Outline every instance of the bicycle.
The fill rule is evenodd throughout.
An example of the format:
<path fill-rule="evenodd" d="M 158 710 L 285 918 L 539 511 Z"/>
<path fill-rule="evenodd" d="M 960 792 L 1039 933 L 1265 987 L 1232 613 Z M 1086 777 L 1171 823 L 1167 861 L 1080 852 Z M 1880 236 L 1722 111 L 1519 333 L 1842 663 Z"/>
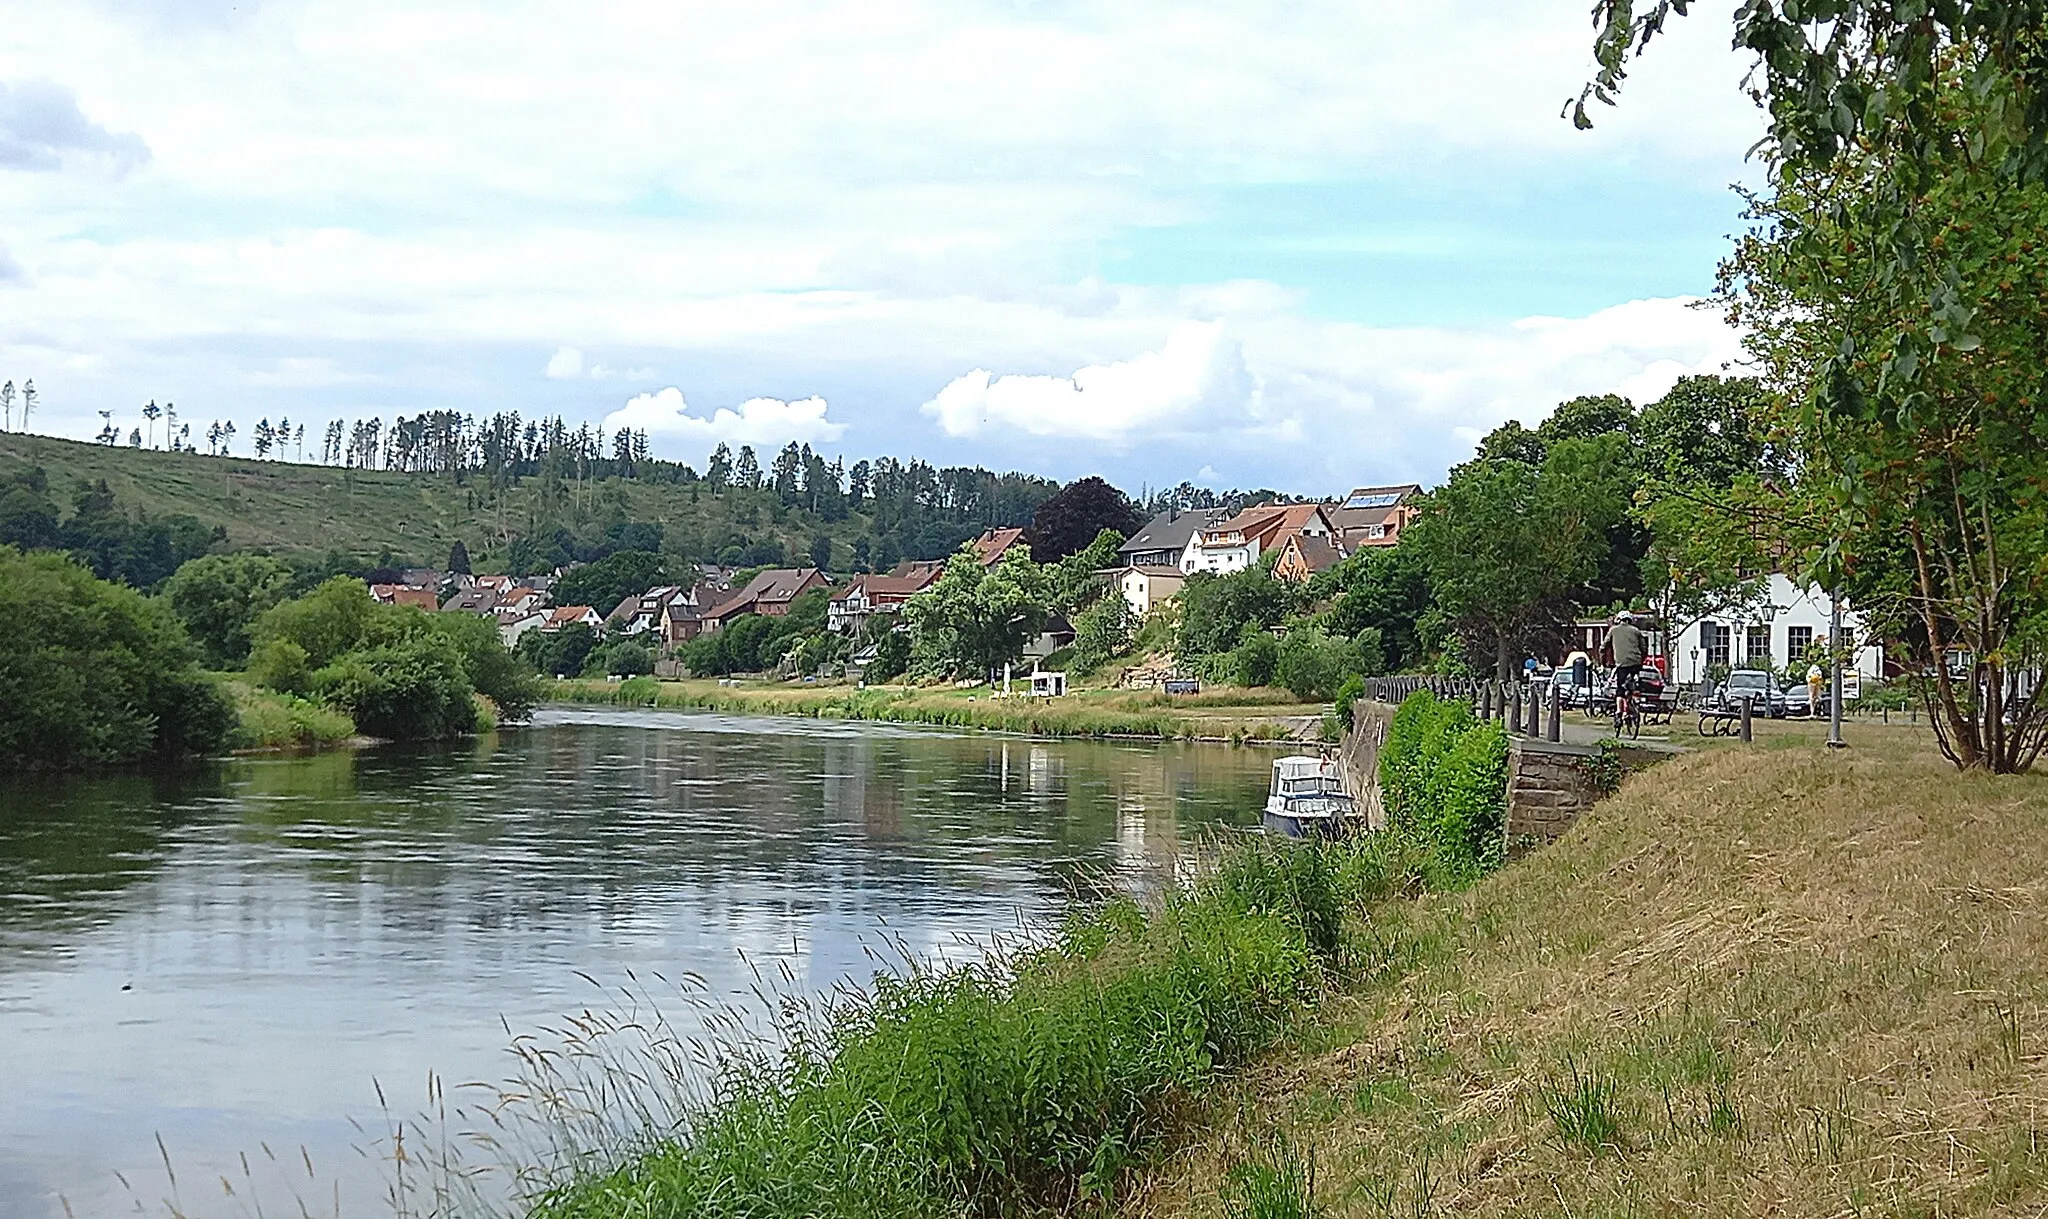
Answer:
<path fill-rule="evenodd" d="M 1618 682 L 1615 689 L 1612 721 L 1615 738 L 1619 739 L 1625 735 L 1630 739 L 1639 739 L 1643 716 L 1634 681 L 1632 677 L 1626 684 Z"/>

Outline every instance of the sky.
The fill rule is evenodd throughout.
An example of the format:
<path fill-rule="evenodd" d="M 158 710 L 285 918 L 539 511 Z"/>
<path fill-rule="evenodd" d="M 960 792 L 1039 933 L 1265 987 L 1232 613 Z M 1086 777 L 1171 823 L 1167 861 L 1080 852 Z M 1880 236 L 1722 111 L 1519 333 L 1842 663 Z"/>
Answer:
<path fill-rule="evenodd" d="M 1737 89 L 1747 64 L 1728 48 L 1730 0 L 1696 6 L 1636 71 L 1622 105 L 1583 133 L 1558 116 L 1590 71 L 1588 0 L 1118 0 L 876 0 L 710 6 L 685 0 L 0 0 L 0 379 L 37 382 L 36 431 L 82 438 L 169 400 L 184 421 L 290 419 L 314 434 L 328 419 L 508 410 L 646 430 L 656 455 L 699 464 L 719 441 L 1024 469 L 1064 479 L 1099 473 L 1132 491 L 1182 482 L 1332 495 L 1362 483 L 1437 480 L 1489 428 L 1588 392 L 1654 399 L 1681 374 L 1728 369 L 1740 344 L 1703 297 L 1732 232 L 1761 119 Z"/>

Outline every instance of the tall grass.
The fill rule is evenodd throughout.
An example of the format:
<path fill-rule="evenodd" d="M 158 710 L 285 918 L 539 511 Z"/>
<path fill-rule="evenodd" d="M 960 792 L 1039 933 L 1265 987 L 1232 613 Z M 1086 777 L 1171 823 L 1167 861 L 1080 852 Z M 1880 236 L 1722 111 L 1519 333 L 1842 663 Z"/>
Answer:
<path fill-rule="evenodd" d="M 228 683 L 236 705 L 239 720 L 231 741 L 239 749 L 306 749 L 335 744 L 356 735 L 356 725 L 346 714 L 296 696 L 258 689 L 238 681 Z"/>
<path fill-rule="evenodd" d="M 1279 706 L 1257 693 L 1227 702 L 1176 702 L 1144 692 L 1090 699 L 1072 698 L 1053 703 L 1029 699 L 965 698 L 951 692 L 895 688 L 794 687 L 784 690 L 720 686 L 698 682 L 656 682 L 637 678 L 621 683 L 563 682 L 552 685 L 549 696 L 561 701 L 707 710 L 730 714 L 787 715 L 853 720 L 899 722 L 1011 732 L 1028 735 L 1109 738 L 1281 740 L 1291 735 L 1285 726 L 1259 717 L 1255 709 Z M 1244 706 L 1255 713 L 1244 717 L 1197 718 L 1186 713 L 1190 708 Z"/>
<path fill-rule="evenodd" d="M 911 964 L 813 1002 L 767 998 L 769 1027 L 757 1031 L 735 1013 L 713 1013 L 709 1038 L 679 1038 L 645 1008 L 605 1019 L 587 1015 L 522 1047 L 523 1077 L 472 1113 L 460 1143 L 525 1161 L 516 1192 L 540 1219 L 640 1216 L 881 1218 L 1058 1211 L 1107 1201 L 1226 1073 L 1278 1040 L 1346 969 L 1346 908 L 1409 883 L 1381 845 L 1248 842 L 1217 844 L 1164 893 L 1143 902 L 1124 895 L 1076 909 L 1035 944 L 1012 943 L 964 965 Z M 406 1214 L 464 1213 L 477 1207 L 472 1170 L 443 1159 L 399 1193 Z M 409 1165 L 435 1162 L 420 1146 L 447 1136 L 445 1123 L 395 1127 L 411 1142 Z"/>

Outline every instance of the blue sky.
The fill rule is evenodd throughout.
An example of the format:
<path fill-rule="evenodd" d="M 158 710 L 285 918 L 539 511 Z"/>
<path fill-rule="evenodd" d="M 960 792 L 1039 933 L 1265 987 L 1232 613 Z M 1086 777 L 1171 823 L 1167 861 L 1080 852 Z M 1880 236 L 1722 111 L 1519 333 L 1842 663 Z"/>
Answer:
<path fill-rule="evenodd" d="M 1722 369 L 1739 349 L 1714 313 L 1694 308 L 1739 217 L 1731 192 L 1760 121 L 1739 95 L 1725 2 L 1686 20 L 1637 75 L 1625 106 L 1585 134 L 1557 118 L 1588 69 L 1585 0 L 1303 3 L 870 0 L 867 4 L 540 3 L 535 0 L 86 0 L 10 8 L 0 27 L 0 379 L 36 379 L 44 404 L 36 429 L 86 437 L 106 410 L 131 427 L 143 400 L 176 401 L 185 420 L 327 419 L 503 408 L 648 429 L 658 453 L 697 462 L 720 440 L 1022 467 L 1066 478 L 1097 471 L 1130 488 L 1182 480 L 1332 493 L 1357 483 L 1437 476 L 1501 419 L 1537 420 L 1564 396 L 1616 390 L 1647 399 L 1684 372 Z"/>

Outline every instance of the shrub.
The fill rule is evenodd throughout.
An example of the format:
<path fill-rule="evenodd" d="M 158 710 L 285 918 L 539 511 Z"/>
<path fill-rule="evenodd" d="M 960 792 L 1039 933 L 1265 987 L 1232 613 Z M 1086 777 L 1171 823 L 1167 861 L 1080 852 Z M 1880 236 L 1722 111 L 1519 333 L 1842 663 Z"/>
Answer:
<path fill-rule="evenodd" d="M 197 669 L 197 654 L 168 605 L 99 579 L 70 559 L 48 554 L 26 555 L 0 546 L 0 614 L 9 625 L 9 646 L 0 652 L 0 770 L 92 766 L 216 752 L 226 746 L 235 722 L 233 705 L 217 682 Z"/>
<path fill-rule="evenodd" d="M 1505 732 L 1497 723 L 1477 721 L 1464 703 L 1441 700 L 1425 689 L 1409 696 L 1396 711 L 1382 746 L 1379 760 L 1382 796 L 1391 825 L 1425 845 L 1450 880 L 1471 880 L 1499 863 L 1503 846 L 1508 747 Z"/>
<path fill-rule="evenodd" d="M 609 675 L 628 677 L 651 674 L 653 670 L 653 655 L 645 645 L 635 642 L 621 642 L 610 646 L 606 659 L 606 670 Z"/>
<path fill-rule="evenodd" d="M 1137 616 L 1121 593 L 1112 589 L 1079 614 L 1074 621 L 1076 636 L 1073 653 L 1073 670 L 1082 674 L 1094 672 L 1111 659 L 1129 651 L 1139 624 Z"/>
<path fill-rule="evenodd" d="M 1355 702 L 1364 696 L 1365 688 L 1364 678 L 1359 675 L 1353 675 L 1345 680 L 1334 696 L 1334 712 L 1343 729 L 1350 730 L 1354 725 Z"/>
<path fill-rule="evenodd" d="M 349 715 L 363 732 L 394 740 L 442 739 L 475 731 L 478 715 L 459 652 L 445 639 L 427 637 L 350 652 L 312 675 L 311 686 L 321 700 Z"/>
<path fill-rule="evenodd" d="M 209 663 L 219 669 L 239 665 L 248 657 L 251 648 L 250 629 L 256 618 L 288 597 L 293 578 L 291 569 L 277 559 L 258 555 L 206 555 L 183 563 L 166 583 L 162 592 Z"/>
<path fill-rule="evenodd" d="M 1279 659 L 1279 644 L 1270 633 L 1259 630 L 1249 632 L 1243 640 L 1224 657 L 1223 672 L 1226 680 L 1244 687 L 1267 686 L 1273 682 Z"/>

